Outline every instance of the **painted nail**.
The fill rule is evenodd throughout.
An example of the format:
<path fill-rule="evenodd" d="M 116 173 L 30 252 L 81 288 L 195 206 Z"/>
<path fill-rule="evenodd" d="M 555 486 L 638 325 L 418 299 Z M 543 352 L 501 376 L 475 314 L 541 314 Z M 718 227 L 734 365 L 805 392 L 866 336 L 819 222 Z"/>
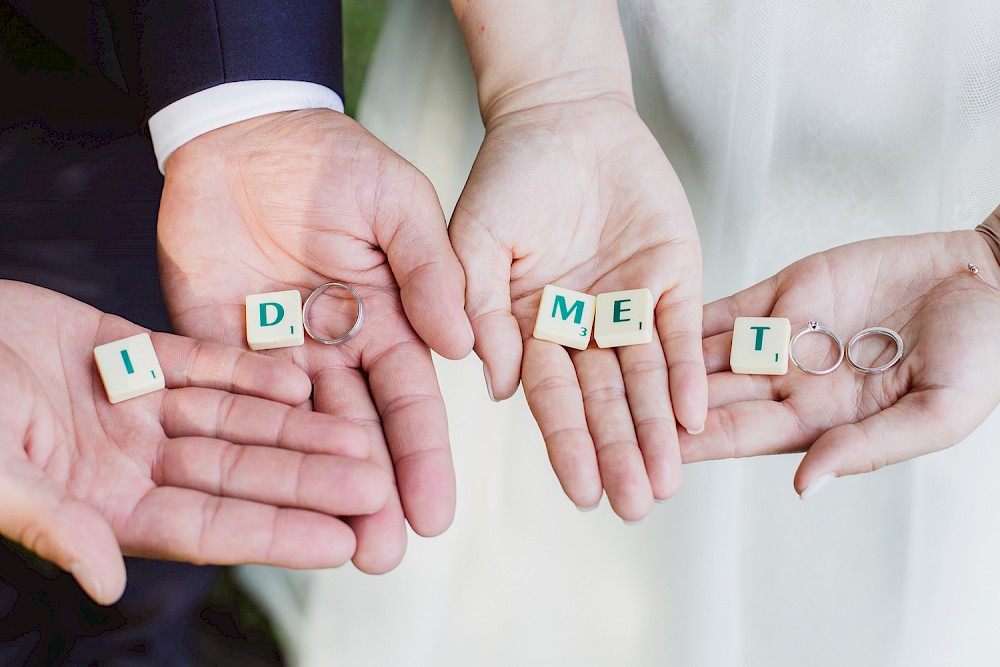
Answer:
<path fill-rule="evenodd" d="M 700 434 L 705 431 L 705 426 L 703 423 L 699 428 L 695 429 L 687 428 L 686 429 L 689 435 L 695 436 Z"/>
<path fill-rule="evenodd" d="M 804 501 L 815 495 L 820 490 L 832 480 L 837 477 L 836 473 L 828 472 L 813 480 L 805 490 L 801 493 L 800 498 Z"/>
<path fill-rule="evenodd" d="M 69 565 L 68 570 L 81 587 L 88 591 L 95 599 L 99 601 L 103 600 L 103 589 L 100 582 L 82 562 L 74 562 Z"/>
<path fill-rule="evenodd" d="M 483 367 L 483 371 L 486 385 L 488 393 L 490 400 L 494 402 L 499 402 L 495 397 L 490 373 L 488 367 L 484 362 Z"/>

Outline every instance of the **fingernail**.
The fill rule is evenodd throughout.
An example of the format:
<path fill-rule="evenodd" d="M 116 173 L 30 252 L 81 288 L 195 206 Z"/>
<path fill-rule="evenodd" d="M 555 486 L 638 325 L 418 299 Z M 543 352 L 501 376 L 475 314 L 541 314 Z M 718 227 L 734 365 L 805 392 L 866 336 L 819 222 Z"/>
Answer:
<path fill-rule="evenodd" d="M 90 593 L 97 601 L 103 601 L 103 589 L 101 583 L 83 563 L 79 562 L 72 562 L 69 567 L 69 571 L 80 586 Z"/>
<path fill-rule="evenodd" d="M 813 496 L 832 480 L 837 477 L 836 473 L 831 472 L 822 475 L 811 482 L 803 492 L 801 493 L 800 498 L 804 501 Z"/>
<path fill-rule="evenodd" d="M 593 505 L 588 507 L 580 506 L 576 506 L 577 510 L 582 513 L 587 513 L 591 512 L 599 507 L 601 501 L 599 501 Z"/>
<path fill-rule="evenodd" d="M 663 498 L 663 499 L 658 498 L 654 498 L 654 503 L 661 504 L 665 504 L 671 499 L 667 498 Z"/>
<path fill-rule="evenodd" d="M 633 526 L 637 526 L 644 523 L 647 517 L 632 521 L 624 520 L 624 524 L 631 527 Z"/>
<path fill-rule="evenodd" d="M 499 402 L 495 397 L 490 373 L 488 367 L 484 362 L 483 367 L 483 371 L 486 385 L 488 393 L 490 400 L 494 402 Z"/>
<path fill-rule="evenodd" d="M 695 436 L 701 434 L 705 429 L 705 425 L 703 423 L 698 429 L 685 428 L 689 435 Z"/>

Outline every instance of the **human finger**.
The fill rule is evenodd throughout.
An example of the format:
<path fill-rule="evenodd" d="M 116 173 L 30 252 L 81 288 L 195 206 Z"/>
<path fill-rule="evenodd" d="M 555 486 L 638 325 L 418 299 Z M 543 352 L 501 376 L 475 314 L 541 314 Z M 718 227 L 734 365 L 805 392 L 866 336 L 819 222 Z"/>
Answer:
<path fill-rule="evenodd" d="M 123 558 L 113 531 L 107 521 L 97 510 L 71 495 L 23 456 L 23 444 L 11 442 L 9 434 L 0 434 L 0 450 L 9 452 L 19 450 L 21 454 L 0 457 L 0 534 L 21 544 L 71 574 L 86 594 L 99 604 L 110 605 L 120 598 L 125 589 L 126 575 Z"/>
<path fill-rule="evenodd" d="M 447 225 L 436 193 L 428 179 L 413 166 L 399 158 L 398 162 L 383 172 L 384 182 L 380 184 L 379 209 L 374 231 L 385 253 L 400 291 L 401 301 L 407 317 L 417 333 L 432 349 L 448 359 L 462 359 L 472 351 L 474 340 L 473 331 L 465 311 L 465 274 L 448 237 Z M 400 182 L 405 182 L 407 187 L 400 187 Z"/>
<path fill-rule="evenodd" d="M 620 347 L 617 351 L 635 432 L 653 494 L 654 499 L 663 500 L 675 495 L 681 484 L 681 462 L 676 425 L 667 388 L 667 366 L 658 340 L 655 336 L 649 344 Z"/>
<path fill-rule="evenodd" d="M 698 433 L 704 426 L 707 414 L 707 386 L 705 362 L 703 354 L 701 324 L 702 310 L 699 265 L 699 271 L 696 278 L 692 278 L 682 285 L 676 286 L 661 297 L 656 307 L 655 323 L 667 364 L 671 405 L 676 418 L 689 432 Z"/>
<path fill-rule="evenodd" d="M 471 220 L 472 214 L 460 202 L 453 217 L 450 232 L 453 245 L 466 273 L 466 309 L 475 334 L 475 351 L 484 364 L 484 375 L 491 400 L 503 400 L 513 395 L 519 385 L 523 350 L 521 332 L 512 311 L 510 287 L 512 254 L 489 233 L 486 224 Z"/>
<path fill-rule="evenodd" d="M 811 444 L 816 435 L 805 431 L 795 410 L 786 402 L 753 400 L 725 405 L 710 410 L 705 430 L 701 435 L 691 436 L 683 432 L 679 433 L 682 458 L 685 463 L 701 461 L 748 457 L 802 451 Z"/>
<path fill-rule="evenodd" d="M 530 338 L 525 341 L 523 384 L 528 404 L 544 438 L 552 466 L 567 496 L 580 508 L 589 508 L 597 505 L 604 493 L 594 441 L 589 430 L 581 391 L 574 366 L 565 349 L 553 343 Z"/>
<path fill-rule="evenodd" d="M 162 425 L 167 436 L 173 438 L 191 436 L 221 439 L 243 445 L 275 446 L 300 452 L 366 458 L 371 450 L 367 432 L 360 426 L 335 417 L 258 398 L 202 388 L 183 388 L 170 390 L 164 394 L 162 408 Z"/>
<path fill-rule="evenodd" d="M 162 486 L 151 490 L 142 497 L 127 516 L 122 517 L 118 532 L 124 548 L 129 555 L 185 561 L 201 564 L 233 565 L 254 563 L 301 569 L 337 567 L 347 562 L 354 553 L 356 545 L 355 535 L 343 521 L 323 513 L 293 508 L 281 508 L 244 499 L 222 497 L 190 489 Z"/>
<path fill-rule="evenodd" d="M 794 483 L 797 492 L 805 499 L 824 482 L 835 477 L 869 472 L 942 449 L 956 443 L 962 436 L 962 420 L 956 418 L 955 404 L 963 403 L 962 397 L 952 396 L 950 402 L 946 392 L 938 388 L 909 392 L 892 405 L 856 423 L 845 424 L 832 429 L 820 436 L 809 449 L 796 472 Z"/>
<path fill-rule="evenodd" d="M 153 332 L 150 337 L 163 371 L 166 384 L 168 388 L 197 387 L 216 389 L 228 392 L 251 395 L 292 405 L 298 405 L 309 399 L 312 389 L 308 375 L 290 362 L 223 344 L 163 333 Z"/>
<path fill-rule="evenodd" d="M 615 350 L 593 348 L 572 354 L 590 432 L 596 451 L 601 480 L 613 510 L 626 521 L 639 521 L 652 510 L 652 491 L 635 431 L 622 373 Z"/>
<path fill-rule="evenodd" d="M 389 472 L 393 472 L 392 461 L 386 444 L 381 421 L 370 394 L 368 384 L 363 374 L 356 369 L 330 365 L 318 372 L 315 379 L 314 407 L 318 411 L 336 416 L 364 427 L 368 433 L 371 444 L 370 460 Z M 361 571 L 372 574 L 386 573 L 400 563 L 405 553 L 407 537 L 402 506 L 395 484 L 384 507 L 374 514 L 352 517 L 347 520 L 357 538 L 357 548 L 352 561 Z"/>
<path fill-rule="evenodd" d="M 372 396 L 380 417 L 406 519 L 416 533 L 426 537 L 435 536 L 445 531 L 454 519 L 456 496 L 455 472 L 450 449 L 447 416 L 429 350 L 418 340 L 403 340 L 366 352 L 362 362 L 367 374 Z"/>
<path fill-rule="evenodd" d="M 778 283 L 775 275 L 757 284 L 730 296 L 718 300 L 704 306 L 702 328 L 703 338 L 708 338 L 732 330 L 736 317 L 763 317 L 772 312 L 778 296 Z"/>
<path fill-rule="evenodd" d="M 244 499 L 280 507 L 294 507 L 322 512 L 334 516 L 369 514 L 376 512 L 386 504 L 391 488 L 391 479 L 381 467 L 366 460 L 321 454 L 305 454 L 276 447 L 243 446 L 217 439 L 200 437 L 182 437 L 166 440 L 160 448 L 153 469 L 155 482 L 159 485 L 193 489 L 213 495 Z"/>

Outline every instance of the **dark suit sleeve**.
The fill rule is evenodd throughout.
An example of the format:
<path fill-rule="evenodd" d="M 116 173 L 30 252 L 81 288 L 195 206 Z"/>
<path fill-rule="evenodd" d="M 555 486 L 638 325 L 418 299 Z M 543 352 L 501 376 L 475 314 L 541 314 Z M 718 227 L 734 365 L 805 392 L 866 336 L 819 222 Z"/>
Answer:
<path fill-rule="evenodd" d="M 117 38 L 123 69 L 134 67 L 125 77 L 134 81 L 143 102 L 143 121 L 170 103 L 197 92 L 223 83 L 253 80 L 292 80 L 318 83 L 332 89 L 343 97 L 341 11 L 340 0 L 107 0 Z"/>

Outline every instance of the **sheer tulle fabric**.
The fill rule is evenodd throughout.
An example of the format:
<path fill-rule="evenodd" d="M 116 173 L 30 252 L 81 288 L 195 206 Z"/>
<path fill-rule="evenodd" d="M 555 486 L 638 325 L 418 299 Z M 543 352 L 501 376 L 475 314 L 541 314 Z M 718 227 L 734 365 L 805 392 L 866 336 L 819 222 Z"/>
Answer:
<path fill-rule="evenodd" d="M 1000 418 L 996 415 L 958 447 L 877 473 L 839 480 L 805 504 L 790 487 L 798 456 L 689 465 L 681 493 L 637 527 L 624 526 L 605 504 L 592 514 L 579 514 L 561 493 L 522 395 L 497 406 L 488 401 L 477 360 L 438 364 L 448 406 L 459 482 L 459 514 L 449 533 L 433 540 L 413 539 L 402 567 L 378 579 L 347 570 L 303 573 L 247 568 L 241 574 L 276 614 L 294 665 L 671 665 L 682 667 L 1000 665 L 1000 490 Z M 706 298 L 714 299 L 750 285 L 811 252 L 862 238 L 972 227 L 1000 202 L 1000 5 L 994 1 L 622 0 L 621 7 L 639 109 L 684 182 L 703 237 Z M 362 122 L 432 177 L 448 211 L 458 197 L 482 136 L 471 73 L 447 2 L 393 2 L 362 104 Z"/>

